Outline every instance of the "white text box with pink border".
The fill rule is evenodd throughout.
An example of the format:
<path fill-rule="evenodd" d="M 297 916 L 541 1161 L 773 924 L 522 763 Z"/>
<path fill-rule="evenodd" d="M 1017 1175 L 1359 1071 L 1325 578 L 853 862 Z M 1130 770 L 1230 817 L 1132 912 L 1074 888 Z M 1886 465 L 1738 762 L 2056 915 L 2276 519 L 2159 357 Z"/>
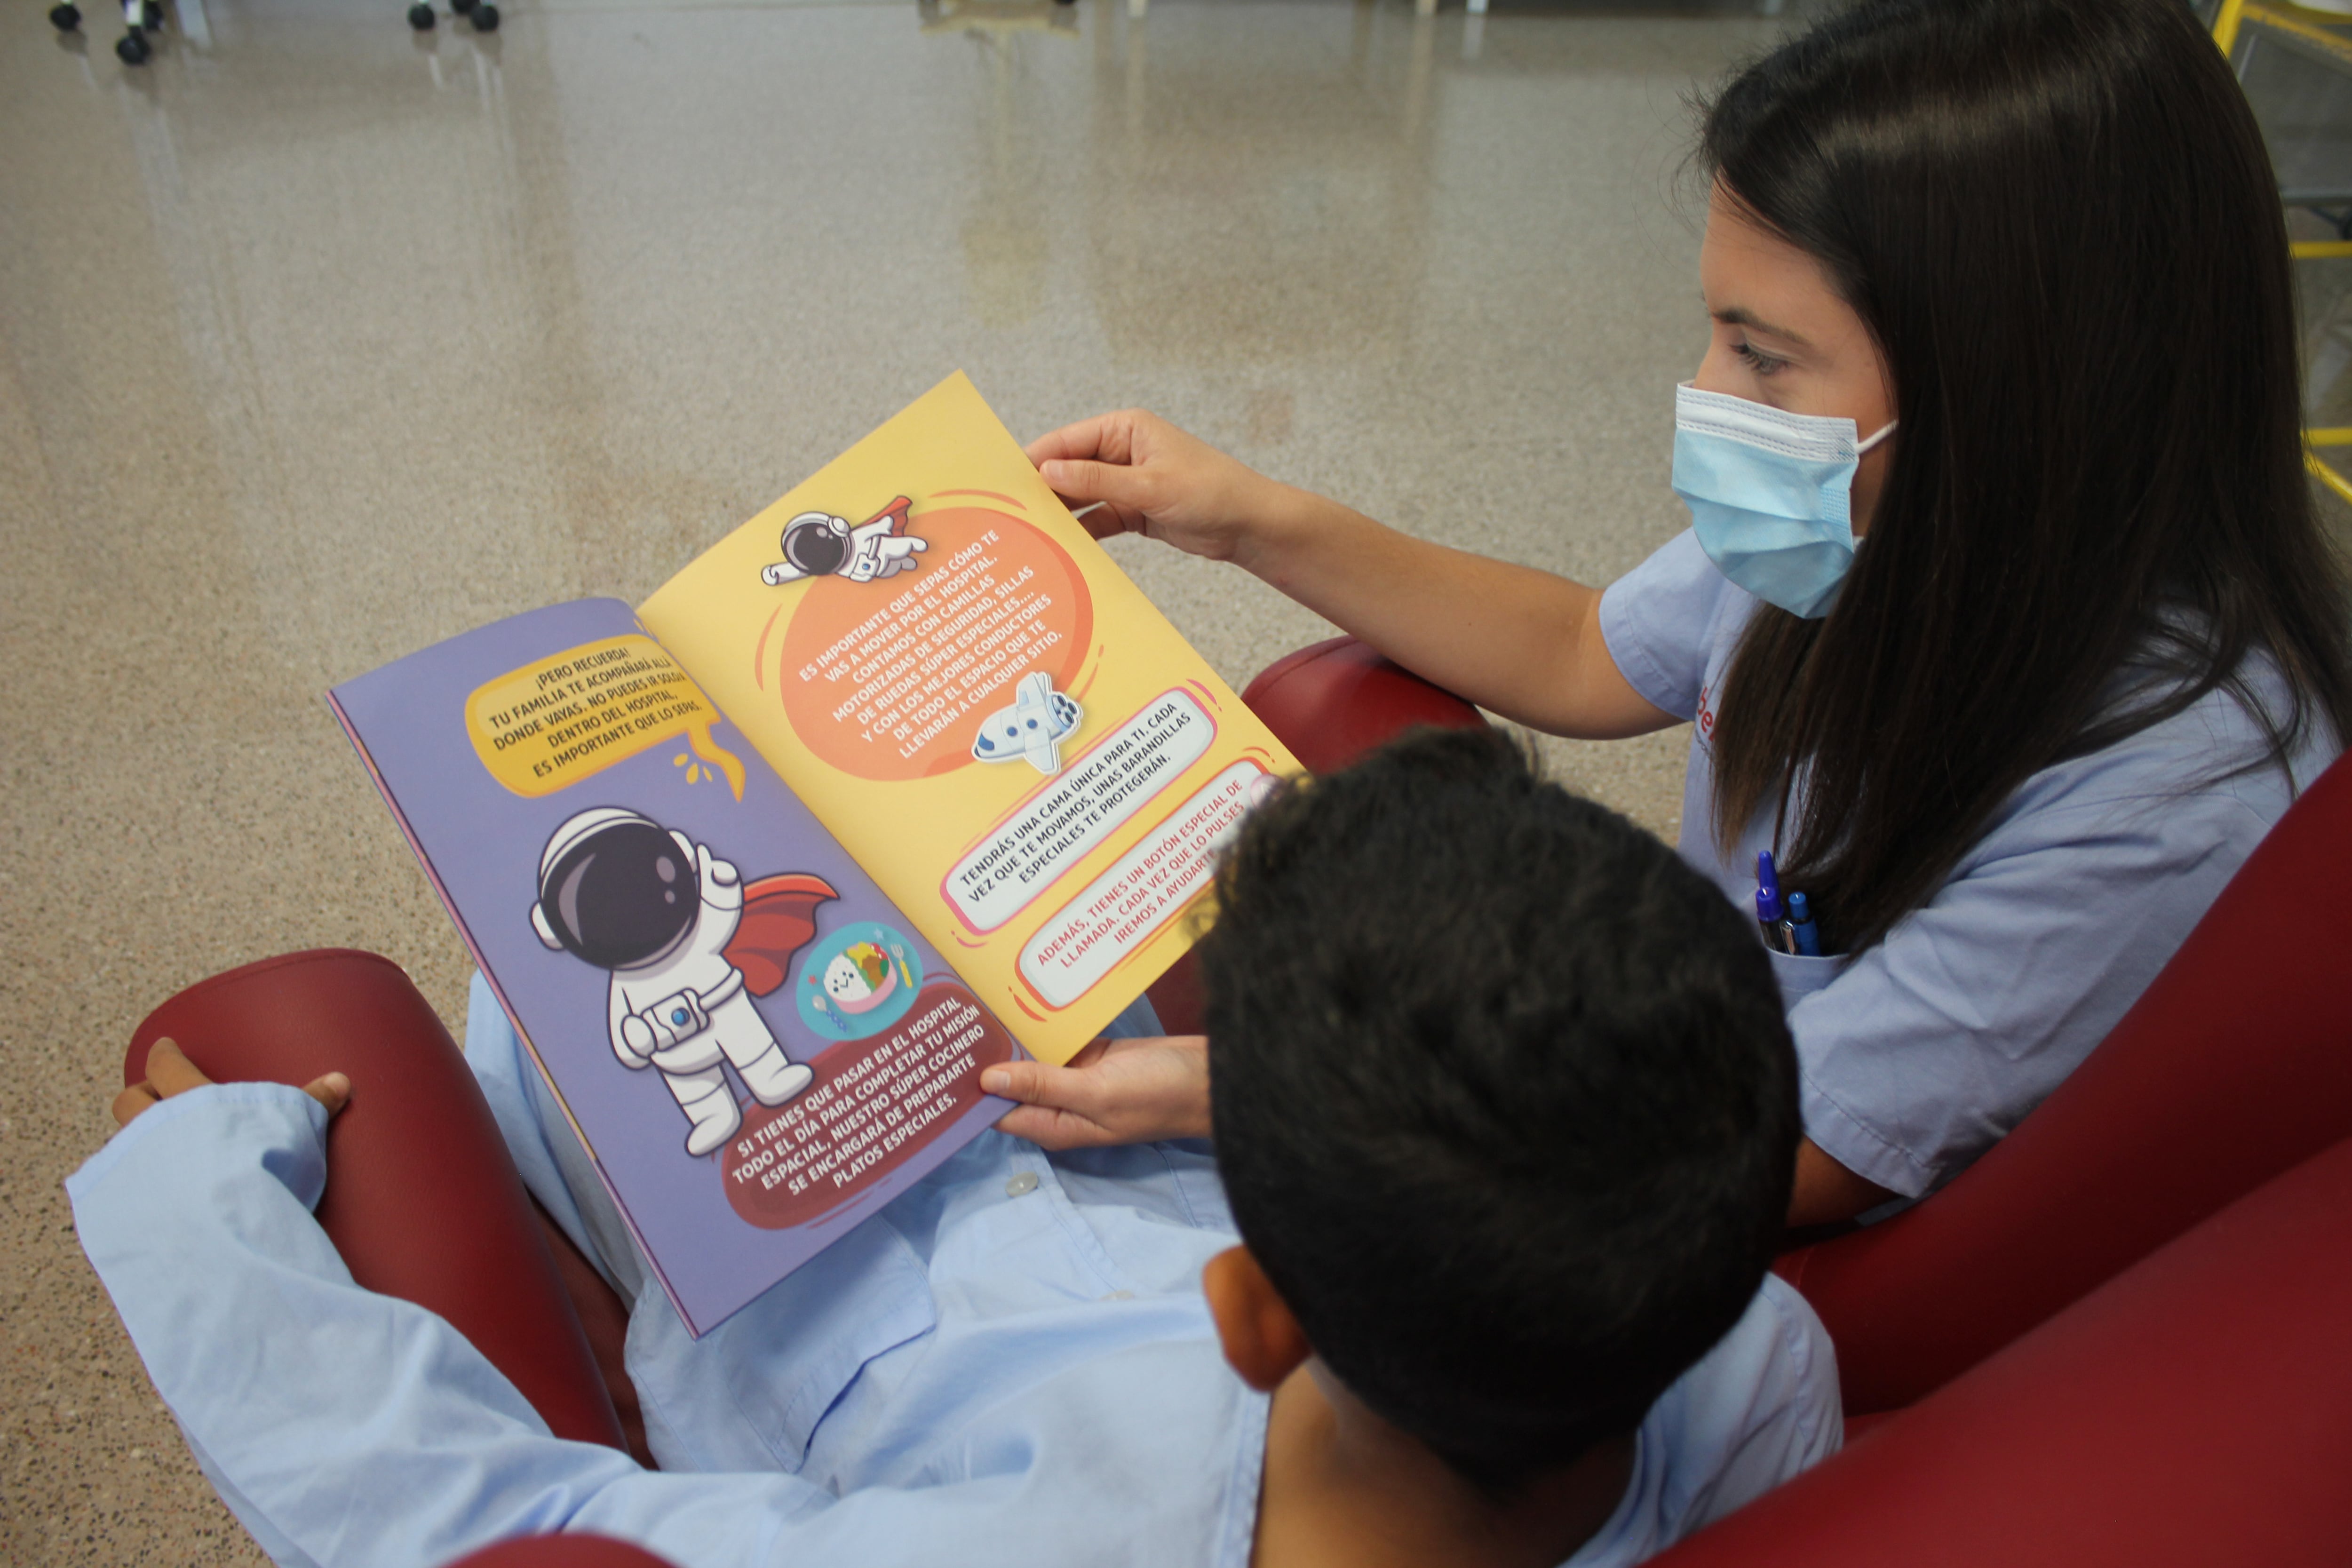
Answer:
<path fill-rule="evenodd" d="M 1067 1006 L 1102 979 L 1114 965 L 1205 889 L 1214 870 L 1216 851 L 1257 796 L 1253 785 L 1270 775 L 1256 762 L 1244 761 L 1225 769 L 1173 811 L 1076 897 L 1051 917 L 1020 952 L 1021 973 L 1051 1006 Z"/>

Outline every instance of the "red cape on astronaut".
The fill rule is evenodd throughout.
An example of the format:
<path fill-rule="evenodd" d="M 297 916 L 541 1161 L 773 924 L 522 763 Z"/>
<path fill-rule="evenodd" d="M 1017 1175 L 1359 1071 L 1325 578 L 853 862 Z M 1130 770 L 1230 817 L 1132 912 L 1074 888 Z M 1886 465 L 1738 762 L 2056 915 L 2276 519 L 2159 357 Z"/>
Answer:
<path fill-rule="evenodd" d="M 819 903 L 838 898 L 836 890 L 821 878 L 809 873 L 787 873 L 762 878 L 743 886 L 744 904 L 737 931 L 723 952 L 728 962 L 742 973 L 745 988 L 755 997 L 765 997 L 787 984 L 791 958 L 813 939 L 816 931 L 815 910 Z"/>

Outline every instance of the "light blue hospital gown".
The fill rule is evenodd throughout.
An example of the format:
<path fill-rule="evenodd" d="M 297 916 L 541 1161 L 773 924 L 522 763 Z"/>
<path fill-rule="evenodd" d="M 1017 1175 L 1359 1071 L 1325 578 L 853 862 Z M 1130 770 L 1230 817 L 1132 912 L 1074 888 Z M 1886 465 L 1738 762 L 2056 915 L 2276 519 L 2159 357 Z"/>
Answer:
<path fill-rule="evenodd" d="M 1800 1057 L 1804 1124 L 1811 1139 L 1847 1168 L 1905 1197 L 1918 1197 L 1949 1179 L 2015 1126 L 2087 1056 L 2149 984 L 2293 797 L 2288 780 L 2270 765 L 2216 783 L 2210 776 L 2261 752 L 2263 731 L 2233 699 L 2218 689 L 2182 713 L 2102 751 L 2036 773 L 2008 800 L 1929 902 L 1898 923 L 1883 942 L 1853 958 L 1773 955 Z M 1711 734 L 1726 669 L 1757 601 L 1720 574 L 1687 531 L 1603 593 L 1601 630 L 1618 668 L 1646 700 L 1694 724 L 1682 813 L 1679 852 L 1752 916 L 1757 851 L 1771 847 L 1775 802 L 1768 802 L 1737 844 L 1725 850 L 1713 838 Z M 2295 787 L 2309 785 L 2340 749 L 2324 719 L 2294 762 Z M 2274 715 L 2286 713 L 2286 687 L 2266 658 L 2249 669 L 2261 699 Z"/>
<path fill-rule="evenodd" d="M 1221 1190 L 1203 1153 L 1167 1144 L 1055 1157 L 992 1132 L 698 1342 L 687 1335 L 478 979 L 467 1050 L 531 1190 L 634 1303 L 625 1354 L 661 1470 L 646 1471 L 614 1450 L 554 1439 L 511 1385 L 437 1316 L 357 1289 L 310 1213 L 323 1184 L 323 1110 L 300 1091 L 275 1085 L 218 1085 L 177 1097 L 142 1114 L 68 1181 L 80 1239 L 208 1477 L 278 1563 L 429 1568 L 495 1539 L 567 1527 L 638 1542 L 684 1567 L 1138 1564 L 1245 1565 L 1251 1552 L 1268 1407 L 1224 1366 L 1197 1283 L 1202 1263 L 1234 1240 Z M 1580 1568 L 1634 1563 L 1832 1451 L 1842 1436 L 1835 1371 L 1824 1331 L 1799 1297 L 1771 1279 L 1733 1331 L 1660 1400 L 1641 1427 L 1633 1481 L 1613 1516 L 1572 1561 Z"/>

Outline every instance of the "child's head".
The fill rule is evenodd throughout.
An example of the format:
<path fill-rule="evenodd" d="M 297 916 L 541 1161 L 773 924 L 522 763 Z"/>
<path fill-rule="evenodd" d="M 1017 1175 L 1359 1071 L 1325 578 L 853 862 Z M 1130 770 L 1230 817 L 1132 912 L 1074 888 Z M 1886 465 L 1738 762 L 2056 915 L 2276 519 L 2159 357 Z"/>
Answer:
<path fill-rule="evenodd" d="M 1486 1489 L 1506 1491 L 1638 1425 L 1649 1405 L 1740 1317 L 1781 1233 L 1800 1129 L 1792 1048 L 1763 949 L 1719 892 L 1632 823 L 1544 781 L 1523 751 L 1497 734 L 1422 733 L 1347 770 L 1276 797 L 1255 814 L 1219 872 L 1220 917 L 1201 948 L 1219 1162 L 1245 1246 L 1328 1369 L 1361 1403 Z"/>

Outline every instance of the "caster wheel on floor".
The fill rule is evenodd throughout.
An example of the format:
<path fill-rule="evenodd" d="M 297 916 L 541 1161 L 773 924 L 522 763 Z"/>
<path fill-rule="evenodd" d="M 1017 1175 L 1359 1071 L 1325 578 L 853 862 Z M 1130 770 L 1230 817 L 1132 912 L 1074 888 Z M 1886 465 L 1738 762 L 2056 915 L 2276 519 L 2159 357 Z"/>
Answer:
<path fill-rule="evenodd" d="M 419 0 L 417 4 L 411 5 L 407 13 L 407 21 L 414 30 L 420 32 L 432 30 L 436 26 L 436 15 L 430 5 Z"/>
<path fill-rule="evenodd" d="M 152 49 L 143 33 L 134 30 L 125 34 L 116 44 L 115 52 L 120 59 L 127 65 L 141 65 L 148 60 Z"/>
<path fill-rule="evenodd" d="M 60 32 L 71 32 L 79 29 L 81 18 L 79 9 L 73 4 L 58 4 L 48 12 L 48 18 L 54 27 Z"/>
<path fill-rule="evenodd" d="M 478 0 L 472 14 L 472 22 L 476 31 L 485 33 L 496 31 L 499 26 L 500 16 L 497 5 L 488 0 Z"/>

